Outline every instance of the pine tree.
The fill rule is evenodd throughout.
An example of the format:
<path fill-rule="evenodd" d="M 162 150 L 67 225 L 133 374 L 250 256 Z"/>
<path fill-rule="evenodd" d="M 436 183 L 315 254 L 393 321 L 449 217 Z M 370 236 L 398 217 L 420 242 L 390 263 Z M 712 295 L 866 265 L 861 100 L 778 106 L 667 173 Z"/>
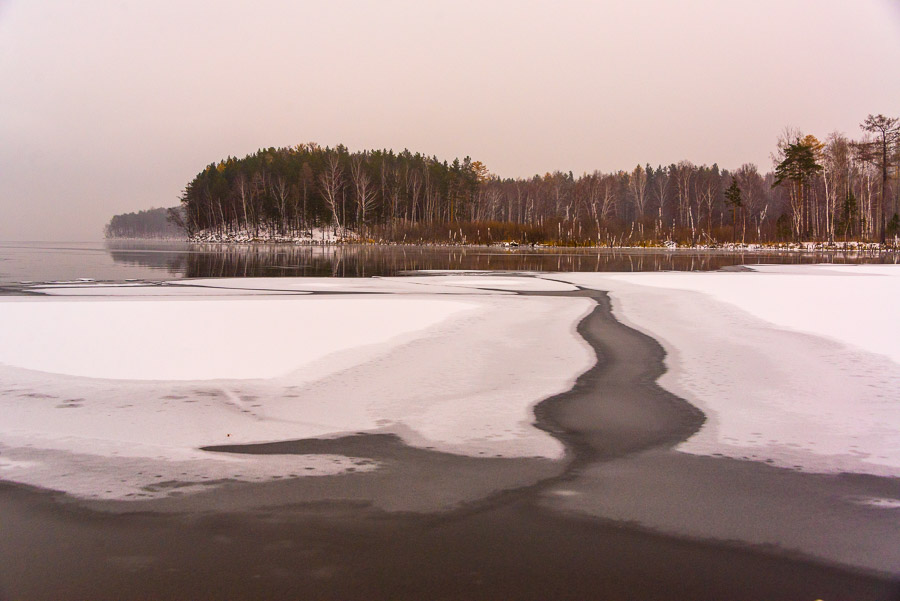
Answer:
<path fill-rule="evenodd" d="M 881 242 L 885 243 L 886 226 L 885 222 L 888 212 L 886 192 L 889 166 L 889 149 L 900 137 L 900 121 L 896 118 L 889 118 L 882 115 L 870 115 L 860 126 L 864 131 L 876 134 L 879 138 L 875 143 L 879 147 L 880 159 L 880 165 L 882 174 L 879 225 Z"/>
<path fill-rule="evenodd" d="M 796 234 L 802 236 L 807 233 L 803 230 L 805 221 L 803 217 L 803 210 L 806 205 L 805 200 L 806 184 L 824 167 L 817 163 L 817 150 L 814 145 L 798 139 L 796 142 L 788 144 L 784 151 L 784 158 L 776 167 L 773 187 L 781 184 L 786 180 L 793 182 L 796 187 L 797 210 L 801 211 L 796 222 L 797 228 Z"/>
<path fill-rule="evenodd" d="M 733 241 L 736 241 L 736 219 L 737 211 L 743 207 L 742 196 L 741 191 L 736 178 L 732 178 L 730 186 L 726 189 L 724 194 L 727 201 L 732 207 L 733 221 Z"/>

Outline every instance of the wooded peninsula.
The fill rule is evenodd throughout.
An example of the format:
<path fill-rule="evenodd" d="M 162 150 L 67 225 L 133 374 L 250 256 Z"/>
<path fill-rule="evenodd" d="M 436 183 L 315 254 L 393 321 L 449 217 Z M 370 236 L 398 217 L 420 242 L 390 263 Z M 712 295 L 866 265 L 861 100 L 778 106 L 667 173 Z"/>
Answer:
<path fill-rule="evenodd" d="M 467 157 L 450 161 L 408 151 L 377 150 L 352 152 L 342 145 L 332 148 L 309 143 L 286 148 L 265 148 L 241 159 L 230 157 L 207 166 L 183 190 L 180 210 L 169 210 L 169 217 L 193 239 L 211 241 L 312 239 L 312 230 L 329 230 L 337 240 L 378 242 L 492 244 L 504 242 L 582 246 L 703 245 L 813 241 L 828 242 L 847 241 L 892 243 L 900 230 L 900 125 L 898 119 L 869 114 L 856 141 L 836 131 L 821 139 L 787 127 L 775 143 L 772 172 L 761 173 L 757 165 L 747 163 L 732 171 L 684 161 L 667 165 L 638 165 L 629 171 L 583 173 L 579 176 L 558 171 L 525 179 L 500 178 L 481 162 Z"/>

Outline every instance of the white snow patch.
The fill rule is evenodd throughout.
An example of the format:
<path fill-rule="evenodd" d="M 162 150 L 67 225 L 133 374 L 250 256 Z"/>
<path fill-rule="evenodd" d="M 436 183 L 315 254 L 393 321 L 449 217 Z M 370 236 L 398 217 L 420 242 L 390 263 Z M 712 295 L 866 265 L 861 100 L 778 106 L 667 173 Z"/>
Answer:
<path fill-rule="evenodd" d="M 0 456 L 0 470 L 29 470 L 39 465 L 37 461 L 25 460 L 21 461 L 15 460 L 9 457 Z"/>
<path fill-rule="evenodd" d="M 34 370 L 97 378 L 155 380 L 187 380 L 265 378 L 280 376 L 330 354 L 384 342 L 434 325 L 456 313 L 474 308 L 463 302 L 436 299 L 380 298 L 306 298 L 282 299 L 261 297 L 253 299 L 142 301 L 102 300 L 73 302 L 45 299 L 0 303 L 0 331 L 4 332 L 0 350 L 0 363 Z"/>
<path fill-rule="evenodd" d="M 261 455 L 227 454 L 210 452 L 196 458 L 175 460 L 156 457 L 100 456 L 92 454 L 29 448 L 10 449 L 0 445 L 4 455 L 29 457 L 29 461 L 0 460 L 0 475 L 5 480 L 33 486 L 54 488 L 82 498 L 99 499 L 144 500 L 201 491 L 224 482 L 260 482 L 284 478 L 334 475 L 350 471 L 368 472 L 379 468 L 377 462 L 368 459 L 335 455 Z"/>
<path fill-rule="evenodd" d="M 579 496 L 583 493 L 568 489 L 558 489 L 551 491 L 551 494 L 561 497 L 570 497 Z"/>
<path fill-rule="evenodd" d="M 442 275 L 414 276 L 398 278 L 389 278 L 393 281 L 406 282 L 435 286 L 435 285 L 455 287 L 520 291 L 575 291 L 576 287 L 566 283 L 533 277 L 511 276 L 499 276 L 474 275 Z"/>
<path fill-rule="evenodd" d="M 900 509 L 900 499 L 888 498 L 866 498 L 857 500 L 859 504 L 871 506 L 886 509 Z"/>

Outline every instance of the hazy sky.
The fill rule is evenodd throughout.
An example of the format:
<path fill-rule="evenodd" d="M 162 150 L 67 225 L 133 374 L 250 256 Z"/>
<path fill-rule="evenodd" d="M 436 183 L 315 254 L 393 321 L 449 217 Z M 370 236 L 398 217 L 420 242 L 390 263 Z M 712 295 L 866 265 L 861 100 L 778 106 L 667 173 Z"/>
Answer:
<path fill-rule="evenodd" d="M 788 124 L 823 138 L 834 129 L 859 136 L 858 124 L 871 112 L 900 117 L 900 0 L 644 0 L 640 2 L 410 1 L 98 1 L 0 0 L 0 240 L 97 240 L 111 214 L 176 204 L 182 187 L 207 164 L 229 155 L 243 156 L 259 148 L 315 141 L 323 145 L 420 151 L 443 158 L 472 156 L 501 176 L 527 176 L 557 169 L 575 172 L 630 169 L 638 163 L 667 164 L 683 159 L 731 168 L 753 161 L 766 171 L 777 134 Z"/>

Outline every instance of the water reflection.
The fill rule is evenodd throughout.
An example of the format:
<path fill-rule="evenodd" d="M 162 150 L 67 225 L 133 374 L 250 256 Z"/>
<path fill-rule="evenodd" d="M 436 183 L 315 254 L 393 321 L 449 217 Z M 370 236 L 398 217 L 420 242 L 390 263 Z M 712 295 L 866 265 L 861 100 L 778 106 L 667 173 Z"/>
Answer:
<path fill-rule="evenodd" d="M 585 271 L 703 271 L 744 264 L 785 263 L 894 263 L 899 258 L 894 254 L 847 252 L 781 253 L 728 253 L 715 251 L 607 249 L 513 249 L 459 247 L 350 245 L 340 246 L 241 245 L 129 242 L 108 242 L 107 249 L 115 263 L 165 271 L 173 277 L 249 277 L 312 276 L 345 277 L 387 276 L 418 270 Z"/>

